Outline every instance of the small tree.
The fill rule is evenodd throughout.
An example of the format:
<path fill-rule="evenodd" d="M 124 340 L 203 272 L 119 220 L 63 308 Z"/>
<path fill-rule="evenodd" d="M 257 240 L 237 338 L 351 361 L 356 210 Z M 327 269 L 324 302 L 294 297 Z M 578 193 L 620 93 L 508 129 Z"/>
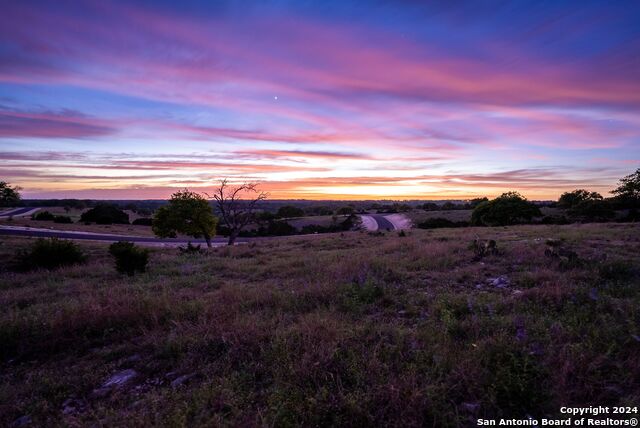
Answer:
<path fill-rule="evenodd" d="M 8 182 L 0 181 L 0 207 L 8 207 L 15 206 L 19 204 L 21 200 L 21 196 L 19 192 L 21 188 L 16 186 L 12 187 Z"/>
<path fill-rule="evenodd" d="M 539 208 L 534 204 L 528 201 L 517 192 L 508 192 L 490 201 L 481 203 L 473 210 L 471 222 L 474 225 L 497 226 L 509 225 L 529 222 L 533 217 L 542 216 Z"/>
<path fill-rule="evenodd" d="M 560 197 L 558 201 L 558 207 L 563 208 L 572 208 L 583 202 L 588 201 L 601 201 L 603 198 L 599 193 L 595 192 L 590 192 L 584 189 L 578 189 L 573 191 L 563 193 Z"/>
<path fill-rule="evenodd" d="M 640 167 L 635 172 L 620 179 L 618 187 L 610 193 L 617 195 L 617 198 L 623 202 L 628 203 L 634 206 L 640 201 Z"/>
<path fill-rule="evenodd" d="M 223 179 L 213 196 L 207 195 L 211 198 L 215 199 L 217 207 L 223 222 L 229 231 L 228 245 L 233 245 L 239 234 L 254 218 L 253 213 L 258 203 L 267 198 L 268 194 L 258 190 L 258 183 L 245 183 L 235 187 L 229 186 L 227 179 Z M 243 200 L 242 196 L 251 196 Z"/>
<path fill-rule="evenodd" d="M 215 233 L 218 220 L 213 214 L 211 207 L 206 198 L 199 194 L 186 189 L 175 193 L 171 197 L 168 204 L 159 208 L 156 212 L 152 224 L 152 230 L 157 236 L 165 238 L 169 237 L 174 238 L 179 233 L 197 238 L 204 237 L 208 247 L 211 247 L 211 240 Z"/>

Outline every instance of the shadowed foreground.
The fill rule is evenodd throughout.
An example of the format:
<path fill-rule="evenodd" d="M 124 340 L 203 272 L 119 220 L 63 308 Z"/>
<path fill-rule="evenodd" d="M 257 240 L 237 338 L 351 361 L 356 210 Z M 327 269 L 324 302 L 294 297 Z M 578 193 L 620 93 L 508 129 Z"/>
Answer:
<path fill-rule="evenodd" d="M 52 272 L 16 273 L 6 271 L 9 257 L 32 241 L 26 238 L 1 238 L 0 319 L 0 424 L 7 425 L 19 418 L 37 425 L 79 425 L 139 426 L 145 424 L 178 426 L 217 425 L 311 425 L 468 426 L 478 418 L 559 415 L 559 406 L 636 405 L 640 402 L 640 279 L 640 228 L 632 224 L 596 224 L 590 225 L 425 230 L 411 231 L 408 235 L 352 233 L 322 237 L 267 241 L 231 248 L 219 248 L 202 255 L 179 254 L 175 249 L 153 249 L 148 272 L 131 278 L 116 274 L 104 243 L 80 243 L 90 256 L 88 264 Z M 470 240 L 477 235 L 481 244 L 470 249 Z M 496 240 L 497 246 L 481 246 L 488 239 Z"/>

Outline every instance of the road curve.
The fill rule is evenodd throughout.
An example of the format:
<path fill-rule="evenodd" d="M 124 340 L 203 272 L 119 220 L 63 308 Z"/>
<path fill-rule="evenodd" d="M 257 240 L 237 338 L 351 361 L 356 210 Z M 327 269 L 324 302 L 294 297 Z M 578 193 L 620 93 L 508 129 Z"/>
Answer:
<path fill-rule="evenodd" d="M 21 207 L 23 208 L 18 208 L 12 209 L 5 211 L 1 211 L 0 213 L 0 217 L 8 217 L 26 215 L 30 214 L 39 210 L 39 208 L 27 207 Z"/>
<path fill-rule="evenodd" d="M 376 214 L 370 214 L 369 216 L 371 217 L 377 222 L 378 226 L 378 230 L 394 230 L 395 228 L 392 222 L 391 222 L 386 218 L 382 215 Z"/>
<path fill-rule="evenodd" d="M 52 231 L 40 230 L 34 230 L 10 228 L 0 227 L 0 235 L 38 237 L 53 237 L 65 239 L 103 241 L 111 242 L 124 241 L 140 243 L 161 244 L 185 244 L 189 242 L 196 244 L 207 244 L 203 239 L 162 239 L 150 237 L 146 237 L 119 235 L 62 231 L 50 230 Z M 227 238 L 214 238 L 211 243 L 218 244 L 226 244 Z M 238 238 L 235 242 L 247 242 L 247 238 Z"/>

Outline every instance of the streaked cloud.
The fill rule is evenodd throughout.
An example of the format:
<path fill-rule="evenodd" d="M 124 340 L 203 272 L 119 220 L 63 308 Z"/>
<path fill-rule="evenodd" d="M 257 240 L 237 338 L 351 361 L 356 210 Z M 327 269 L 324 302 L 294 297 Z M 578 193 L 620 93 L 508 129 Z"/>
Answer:
<path fill-rule="evenodd" d="M 630 159 L 640 159 L 640 67 L 638 63 L 640 6 L 632 2 L 587 2 L 578 9 L 570 5 L 521 2 L 512 6 L 470 3 L 444 8 L 434 4 L 374 2 L 365 7 L 359 2 L 257 2 L 171 5 L 160 3 L 89 0 L 77 4 L 42 1 L 5 4 L 0 20 L 0 152 L 2 177 L 12 177 L 29 192 L 64 190 L 72 194 L 118 188 L 139 189 L 141 195 L 185 184 L 200 185 L 223 176 L 261 180 L 280 197 L 360 197 L 366 194 L 402 197 L 495 193 L 515 186 L 548 198 L 571 186 L 607 189 L 631 169 Z M 595 159 L 603 159 L 602 171 L 591 171 Z"/>

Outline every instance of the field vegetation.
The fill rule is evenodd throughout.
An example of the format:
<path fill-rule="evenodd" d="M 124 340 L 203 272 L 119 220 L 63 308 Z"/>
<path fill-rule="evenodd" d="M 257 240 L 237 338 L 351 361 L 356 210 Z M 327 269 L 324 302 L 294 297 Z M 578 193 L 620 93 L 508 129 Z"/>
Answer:
<path fill-rule="evenodd" d="M 258 241 L 250 244 L 210 249 L 151 248 L 145 271 L 129 276 L 117 272 L 107 244 L 81 243 L 84 262 L 52 270 L 15 271 L 10 263 L 18 253 L 30 250 L 35 239 L 2 237 L 0 244 L 0 365 L 0 426 L 27 421 L 36 426 L 221 426 L 469 426 L 478 418 L 558 415 L 560 406 L 635 405 L 640 401 L 640 229 L 637 224 L 519 225 L 515 227 L 415 230 L 402 234 L 353 232 Z"/>

